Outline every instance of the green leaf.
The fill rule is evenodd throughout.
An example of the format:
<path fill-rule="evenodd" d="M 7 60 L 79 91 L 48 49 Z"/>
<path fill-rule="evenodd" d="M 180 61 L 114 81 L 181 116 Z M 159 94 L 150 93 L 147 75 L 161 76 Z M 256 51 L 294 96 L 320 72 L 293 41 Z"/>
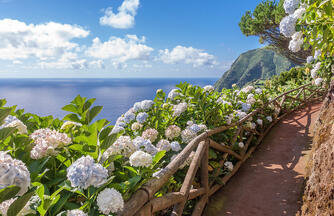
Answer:
<path fill-rule="evenodd" d="M 76 106 L 72 104 L 71 104 L 64 106 L 62 109 L 62 110 L 75 113 L 78 113 L 78 110 Z"/>
<path fill-rule="evenodd" d="M 8 127 L 0 129 L 0 140 L 4 140 L 16 131 L 16 127 Z"/>
<path fill-rule="evenodd" d="M 135 176 L 129 179 L 127 183 L 129 184 L 129 188 L 130 190 L 135 187 L 138 182 L 141 182 L 139 181 L 143 178 L 142 177 L 137 175 L 138 176 Z"/>
<path fill-rule="evenodd" d="M 167 151 L 160 151 L 154 156 L 152 164 L 154 166 L 165 156 L 166 152 Z"/>
<path fill-rule="evenodd" d="M 78 116 L 77 115 L 72 113 L 73 114 L 69 114 L 64 117 L 63 120 L 67 120 L 72 121 L 79 123 L 81 123 L 81 122 Z"/>
<path fill-rule="evenodd" d="M 132 172 L 136 175 L 138 175 L 138 173 L 133 167 L 129 166 L 124 166 L 125 169 L 127 169 Z"/>
<path fill-rule="evenodd" d="M 2 125 L 2 123 L 6 117 L 10 114 L 11 110 L 11 108 L 3 108 L 5 109 L 0 109 L 0 125 Z"/>
<path fill-rule="evenodd" d="M 17 216 L 20 211 L 24 208 L 27 203 L 34 194 L 36 192 L 32 191 L 30 192 L 25 194 L 14 201 L 9 208 L 7 212 L 7 216 Z"/>
<path fill-rule="evenodd" d="M 88 100 L 84 103 L 82 110 L 84 112 L 91 107 L 91 106 L 95 101 L 97 99 L 94 98 L 92 98 Z"/>
<path fill-rule="evenodd" d="M 78 107 L 82 107 L 85 99 L 80 96 L 80 95 L 81 94 L 77 95 L 75 99 L 70 103 L 72 103 L 78 106 Z"/>
<path fill-rule="evenodd" d="M 116 140 L 118 136 L 118 134 L 111 134 L 111 135 L 105 138 L 101 145 L 101 149 L 103 150 L 109 148 Z"/>
<path fill-rule="evenodd" d="M 71 196 L 72 194 L 70 192 L 66 192 L 64 196 L 63 194 L 60 199 L 54 206 L 52 210 L 52 215 L 54 215 L 61 211 L 63 207 L 67 201 Z"/>
<path fill-rule="evenodd" d="M 15 197 L 16 194 L 20 191 L 20 187 L 13 185 L 11 186 L 9 186 L 0 190 L 0 203 L 1 203 L 6 200 L 8 200 L 14 197 Z"/>
<path fill-rule="evenodd" d="M 88 124 L 100 113 L 103 107 L 104 106 L 95 106 L 87 112 L 86 116 L 86 120 Z"/>
<path fill-rule="evenodd" d="M 0 107 L 2 107 L 7 103 L 6 99 L 0 99 Z"/>

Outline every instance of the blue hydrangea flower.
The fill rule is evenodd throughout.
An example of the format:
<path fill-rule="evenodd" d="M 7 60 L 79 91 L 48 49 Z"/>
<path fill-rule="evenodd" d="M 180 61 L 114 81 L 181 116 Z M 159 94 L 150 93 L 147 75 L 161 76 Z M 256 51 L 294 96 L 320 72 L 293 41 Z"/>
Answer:
<path fill-rule="evenodd" d="M 134 120 L 135 118 L 135 114 L 132 112 L 128 112 L 124 114 L 124 122 L 127 123 L 128 123 Z"/>
<path fill-rule="evenodd" d="M 202 129 L 198 126 L 200 125 L 194 124 L 190 126 L 189 129 L 196 133 L 200 132 L 201 130 Z"/>
<path fill-rule="evenodd" d="M 171 142 L 171 147 L 173 151 L 177 152 L 181 150 L 181 146 L 180 146 L 179 142 L 175 141 L 173 142 Z"/>
<path fill-rule="evenodd" d="M 107 169 L 102 166 L 101 164 L 95 163 L 93 158 L 90 156 L 82 156 L 82 157 L 75 161 L 71 166 L 67 168 L 67 177 L 70 182 L 72 187 L 76 187 L 86 189 L 90 186 L 94 186 L 96 187 L 100 186 L 106 182 L 108 177 L 108 173 Z"/>
<path fill-rule="evenodd" d="M 139 123 L 143 123 L 147 120 L 148 116 L 148 114 L 144 112 L 142 112 L 138 114 L 136 118 L 136 119 Z"/>

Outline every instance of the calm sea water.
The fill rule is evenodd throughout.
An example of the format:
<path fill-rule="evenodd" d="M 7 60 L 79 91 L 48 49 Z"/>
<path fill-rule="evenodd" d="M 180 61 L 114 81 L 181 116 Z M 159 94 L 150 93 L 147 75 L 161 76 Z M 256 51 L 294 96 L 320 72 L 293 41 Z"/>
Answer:
<path fill-rule="evenodd" d="M 180 79 L 0 79 L 0 98 L 6 98 L 9 105 L 18 105 L 18 108 L 24 108 L 26 112 L 37 114 L 42 116 L 53 115 L 61 119 L 67 113 L 61 110 L 63 106 L 68 104 L 79 94 L 84 97 L 91 98 L 96 98 L 95 105 L 103 105 L 103 109 L 97 119 L 105 118 L 113 122 L 123 113 L 127 111 L 135 102 L 147 99 L 153 99 L 155 95 L 156 90 L 160 88 L 167 92 L 174 88 L 176 84 L 186 81 L 194 85 L 204 86 L 207 85 L 213 85 L 217 79 L 213 78 L 190 79 L 184 78 Z"/>

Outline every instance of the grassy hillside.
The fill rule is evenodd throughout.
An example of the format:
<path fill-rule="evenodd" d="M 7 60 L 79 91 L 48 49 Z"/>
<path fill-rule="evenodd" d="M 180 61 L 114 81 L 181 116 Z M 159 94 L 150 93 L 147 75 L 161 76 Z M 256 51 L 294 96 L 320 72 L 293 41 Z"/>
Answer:
<path fill-rule="evenodd" d="M 251 50 L 244 53 L 240 55 L 237 59 L 232 65 L 230 69 L 224 73 L 222 77 L 215 83 L 215 89 L 220 90 L 223 88 L 231 88 L 232 84 L 237 84 L 238 86 L 242 86 L 249 82 L 259 79 L 266 79 L 278 74 L 289 69 L 295 65 L 284 57 L 267 48 L 258 48 L 260 49 Z"/>

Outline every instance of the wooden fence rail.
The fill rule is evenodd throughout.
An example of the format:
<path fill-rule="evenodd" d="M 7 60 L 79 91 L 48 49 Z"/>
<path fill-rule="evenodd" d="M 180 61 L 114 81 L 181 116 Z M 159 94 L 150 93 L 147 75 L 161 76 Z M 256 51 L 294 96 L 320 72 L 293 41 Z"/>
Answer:
<path fill-rule="evenodd" d="M 201 134 L 194 139 L 178 154 L 176 158 L 172 161 L 159 173 L 157 177 L 150 180 L 139 189 L 126 203 L 123 212 L 119 215 L 128 216 L 150 216 L 157 212 L 168 209 L 170 210 L 172 216 L 179 216 L 183 213 L 186 202 L 196 198 L 197 201 L 192 213 L 193 216 L 200 216 L 203 211 L 210 196 L 226 184 L 231 177 L 236 173 L 242 164 L 246 161 L 273 126 L 288 114 L 296 110 L 309 103 L 311 103 L 322 98 L 325 92 L 320 88 L 314 88 L 311 84 L 307 84 L 294 89 L 290 90 L 282 94 L 271 100 L 261 108 L 259 108 L 250 113 L 242 119 L 235 123 L 207 131 Z M 177 192 L 172 192 L 159 197 L 154 196 L 168 181 L 173 174 L 180 168 L 194 150 L 195 154 L 184 179 L 181 189 Z M 219 173 L 214 174 L 213 176 L 220 179 L 219 184 L 214 181 L 209 179 L 209 147 L 223 154 L 219 164 L 219 168 L 224 168 L 224 164 L 228 158 L 233 158 L 236 162 L 231 171 L 221 177 Z M 264 109 L 269 106 L 273 107 L 274 113 L 271 114 L 273 120 L 270 125 L 266 128 L 261 127 L 260 130 L 252 129 L 248 128 L 244 123 L 248 121 L 253 117 L 262 113 Z M 231 140 L 227 141 L 232 145 L 227 145 L 221 144 L 215 141 L 212 136 L 234 128 L 235 133 Z M 230 147 L 239 140 L 245 141 L 244 147 L 238 152 L 235 151 Z M 199 186 L 193 187 L 194 180 L 197 173 L 200 177 Z"/>

